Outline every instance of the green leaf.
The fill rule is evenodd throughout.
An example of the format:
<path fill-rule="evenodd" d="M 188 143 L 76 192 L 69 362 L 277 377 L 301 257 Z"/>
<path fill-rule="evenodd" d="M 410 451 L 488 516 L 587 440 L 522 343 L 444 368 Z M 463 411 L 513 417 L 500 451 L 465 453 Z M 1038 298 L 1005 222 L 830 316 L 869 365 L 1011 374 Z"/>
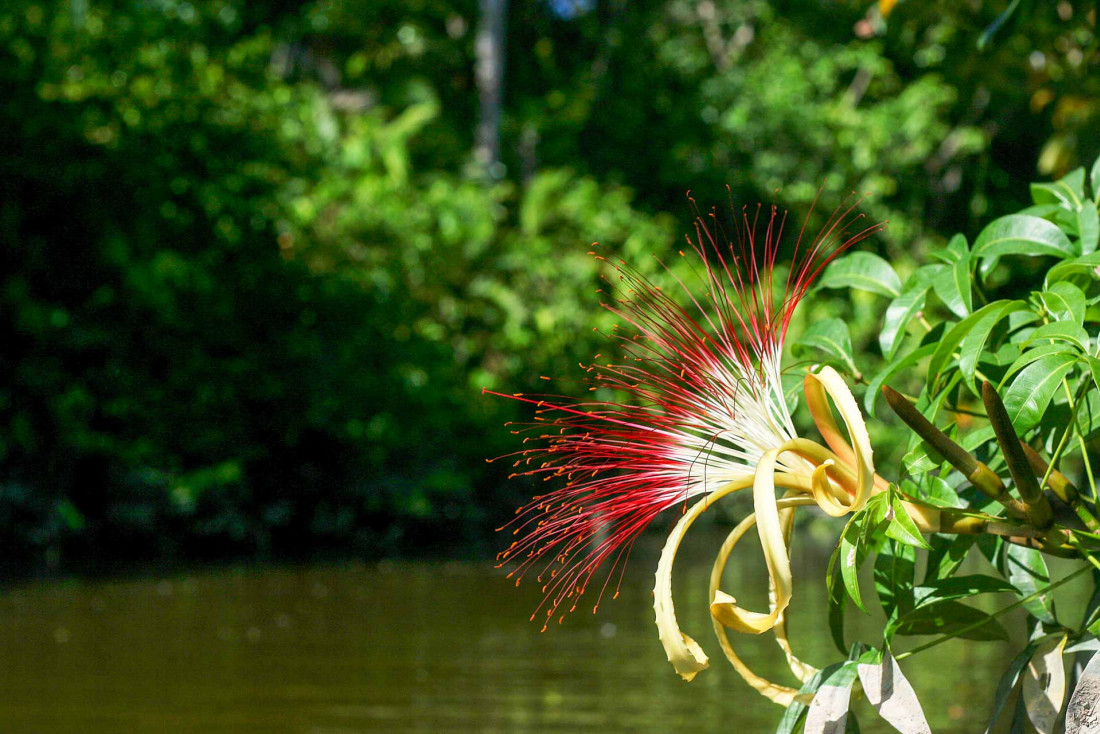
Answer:
<path fill-rule="evenodd" d="M 897 627 L 897 634 L 906 635 L 939 635 L 956 633 L 975 624 L 973 628 L 958 635 L 964 639 L 981 640 L 1009 640 L 1007 632 L 999 622 L 986 613 L 953 600 L 947 600 L 919 607 L 903 617 Z"/>
<path fill-rule="evenodd" d="M 1086 298 L 1084 293 L 1071 283 L 1061 281 L 1051 286 L 1051 288 L 1036 295 L 1036 297 L 1043 308 L 1052 319 L 1060 321 L 1071 321 L 1080 325 L 1083 321 L 1086 307 Z"/>
<path fill-rule="evenodd" d="M 978 324 L 983 322 L 989 315 L 1004 310 L 1002 316 L 1015 310 L 1023 309 L 1027 307 L 1023 301 L 1012 301 L 1000 300 L 986 305 L 953 326 L 945 333 L 932 357 L 928 367 L 927 383 L 930 387 L 934 386 L 938 377 L 952 361 L 955 351 L 960 348 L 961 342 Z"/>
<path fill-rule="evenodd" d="M 1040 551 L 1012 544 L 1006 542 L 1001 560 L 1001 571 L 1015 588 L 1020 598 L 1027 597 L 1050 584 L 1050 575 L 1045 561 Z M 1056 622 L 1052 594 L 1046 594 L 1026 602 L 1023 606 L 1035 618 L 1045 623 L 1052 624 Z"/>
<path fill-rule="evenodd" d="M 882 386 L 891 378 L 901 371 L 914 365 L 922 359 L 932 354 L 937 347 L 938 343 L 930 343 L 922 346 L 906 354 L 889 364 L 879 372 L 870 380 L 869 385 L 864 397 L 864 402 L 868 413 L 873 415 L 876 403 L 881 393 Z"/>
<path fill-rule="evenodd" d="M 928 539 L 933 549 L 929 552 L 925 572 L 924 585 L 928 586 L 936 580 L 950 577 L 965 559 L 970 549 L 977 540 L 973 535 L 964 535 L 934 534 Z"/>
<path fill-rule="evenodd" d="M 887 308 L 879 338 L 879 345 L 884 355 L 888 360 L 892 359 L 903 341 L 905 329 L 914 317 L 925 305 L 927 292 L 931 285 L 925 281 L 921 281 L 916 285 L 909 288 L 891 302 Z"/>
<path fill-rule="evenodd" d="M 1093 195 L 1093 203 L 1100 207 L 1100 157 L 1098 157 L 1091 168 L 1090 177 L 1091 190 Z"/>
<path fill-rule="evenodd" d="M 950 264 L 942 265 L 932 278 L 932 285 L 936 294 L 953 313 L 961 318 L 969 315 L 972 309 L 972 282 L 969 259 L 960 259 Z"/>
<path fill-rule="evenodd" d="M 1095 204 L 1087 200 L 1082 208 L 1077 211 L 1077 219 L 1078 233 L 1082 254 L 1094 253 L 1100 240 L 1100 217 Z"/>
<path fill-rule="evenodd" d="M 841 541 L 837 550 L 840 574 L 849 596 L 860 610 L 867 614 L 867 610 L 862 600 L 859 587 L 858 573 L 869 551 L 881 543 L 880 530 L 886 522 L 887 507 L 886 502 L 887 497 L 886 492 L 873 496 L 861 510 L 852 517 L 841 536 Z"/>
<path fill-rule="evenodd" d="M 915 606 L 921 606 L 946 600 L 966 598 L 984 593 L 994 593 L 1015 592 L 1016 588 L 1009 582 L 997 577 L 976 574 L 938 579 L 915 588 L 913 593 Z"/>
<path fill-rule="evenodd" d="M 1073 211 L 1079 210 L 1087 200 L 1084 190 L 1085 173 L 1084 168 L 1080 167 L 1072 171 L 1057 181 L 1048 183 L 1033 183 L 1029 185 L 1033 200 L 1037 205 L 1050 204 L 1054 203 L 1066 209 Z"/>
<path fill-rule="evenodd" d="M 1032 256 L 1047 255 L 1065 259 L 1081 255 L 1064 233 L 1055 225 L 1043 219 L 1027 215 L 1007 215 L 992 222 L 984 228 L 973 245 L 972 256 L 978 259 L 993 258 L 1008 255 L 1023 255 Z"/>
<path fill-rule="evenodd" d="M 1092 252 L 1072 260 L 1068 260 L 1057 264 L 1049 270 L 1046 276 L 1045 283 L 1048 289 L 1057 282 L 1071 278 L 1078 278 L 1088 283 L 1095 282 L 1098 278 L 1098 268 L 1100 268 L 1100 253 Z"/>
<path fill-rule="evenodd" d="M 888 619 L 894 616 L 895 611 L 905 614 L 913 608 L 913 590 L 916 554 L 914 548 L 903 543 L 894 541 L 885 543 L 875 559 L 874 570 L 874 577 L 876 592 L 884 612 Z"/>
<path fill-rule="evenodd" d="M 830 557 L 826 579 L 828 594 L 828 619 L 831 637 L 839 651 L 843 653 L 847 649 L 844 637 L 844 619 L 846 600 L 845 585 L 841 575 L 839 560 L 841 554 L 839 542 Z"/>
<path fill-rule="evenodd" d="M 1009 699 L 1019 680 L 1022 672 L 1030 661 L 1038 646 L 1038 642 L 1031 642 L 1012 660 L 998 683 L 994 698 L 993 709 L 984 734 L 991 734 L 995 724 Z"/>
<path fill-rule="evenodd" d="M 1087 356 L 1089 349 L 1089 335 L 1081 325 L 1070 321 L 1055 321 L 1040 326 L 1031 332 L 1024 343 L 1026 345 L 1037 342 L 1062 342 L 1071 344 L 1077 347 Z"/>
<path fill-rule="evenodd" d="M 829 357 L 830 361 L 837 362 L 852 375 L 860 375 L 853 359 L 852 343 L 847 323 L 837 318 L 829 318 L 815 322 L 804 332 L 793 346 L 791 351 L 797 356 L 805 356 L 807 348 L 814 348 L 819 350 Z"/>
<path fill-rule="evenodd" d="M 999 308 L 984 307 L 974 314 L 974 320 L 972 326 L 965 334 L 959 347 L 959 368 L 966 384 L 974 394 L 978 394 L 975 378 L 978 363 L 993 330 L 1000 321 L 1013 313 L 1027 308 L 1023 301 L 998 302 L 1004 304 Z"/>
<path fill-rule="evenodd" d="M 879 256 L 868 252 L 858 251 L 849 254 L 835 261 L 825 270 L 821 282 L 821 287 L 830 288 L 854 288 L 871 292 L 890 297 L 895 297 L 901 294 L 901 281 L 891 265 Z"/>
<path fill-rule="evenodd" d="M 890 651 L 885 649 L 882 660 L 875 663 L 861 663 L 858 667 L 859 677 L 868 701 L 884 720 L 891 724 L 897 731 L 909 734 L 932 734 L 915 692 Z"/>
<path fill-rule="evenodd" d="M 900 498 L 894 495 L 891 501 L 890 511 L 887 516 L 889 521 L 886 531 L 887 536 L 902 543 L 918 548 L 927 549 L 932 548 L 925 540 L 914 522 L 906 510 Z"/>
<path fill-rule="evenodd" d="M 1061 353 L 1046 356 L 1030 364 L 1017 374 L 1003 398 L 1006 410 L 1017 432 L 1021 434 L 1038 424 L 1063 379 L 1079 361 L 1075 355 Z"/>

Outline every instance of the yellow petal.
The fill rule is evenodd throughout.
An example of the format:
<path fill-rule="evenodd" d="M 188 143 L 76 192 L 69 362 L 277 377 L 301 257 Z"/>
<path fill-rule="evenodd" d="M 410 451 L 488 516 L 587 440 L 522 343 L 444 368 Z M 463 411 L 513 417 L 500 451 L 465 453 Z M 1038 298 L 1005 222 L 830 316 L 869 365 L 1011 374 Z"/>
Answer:
<path fill-rule="evenodd" d="M 754 612 L 741 608 L 734 603 L 723 605 L 721 621 L 724 625 L 740 632 L 759 634 L 774 627 L 780 614 L 784 611 L 789 602 L 792 589 L 792 578 L 789 559 L 775 494 L 775 473 L 777 457 L 781 449 L 773 449 L 765 451 L 758 463 L 753 485 L 753 493 L 755 516 L 758 532 L 774 594 L 773 604 L 769 613 Z"/>
<path fill-rule="evenodd" d="M 805 378 L 804 388 L 808 406 L 818 428 L 826 442 L 843 462 L 854 464 L 857 476 L 857 490 L 847 511 L 855 512 L 862 508 L 871 494 L 875 479 L 870 439 L 863 417 L 849 388 L 840 376 L 833 368 L 826 366 Z M 845 425 L 852 444 L 845 440 L 834 418 L 827 399 L 831 398 Z"/>
<path fill-rule="evenodd" d="M 667 657 L 681 677 L 689 681 L 709 664 L 708 658 L 695 641 L 681 631 L 676 618 L 672 595 L 671 580 L 674 561 L 679 545 L 687 531 L 697 518 L 717 501 L 731 493 L 754 485 L 753 477 L 746 477 L 732 482 L 696 503 L 681 517 L 666 540 L 657 569 L 654 590 L 654 609 L 659 638 L 665 649 Z M 777 478 L 785 485 L 805 491 L 810 491 L 808 478 L 780 473 Z M 811 497 L 802 499 L 812 501 Z"/>
<path fill-rule="evenodd" d="M 681 631 L 676 618 L 671 585 L 673 563 L 681 541 L 693 522 L 714 502 L 729 493 L 751 486 L 752 479 L 748 477 L 730 483 L 720 490 L 704 498 L 691 507 L 679 520 L 666 540 L 657 568 L 654 591 L 654 609 L 659 638 L 665 650 L 668 660 L 683 679 L 690 682 L 698 672 L 709 666 L 708 658 L 696 641 Z"/>
<path fill-rule="evenodd" d="M 755 525 L 756 518 L 754 514 L 745 518 L 727 537 L 716 558 L 710 579 L 712 623 L 721 648 L 733 667 L 752 688 L 774 702 L 788 707 L 797 694 L 795 689 L 777 684 L 759 676 L 749 669 L 735 652 L 725 627 L 740 623 L 739 619 L 732 610 L 737 609 L 736 599 L 718 588 L 731 553 L 744 534 Z M 775 628 L 777 640 L 787 656 L 789 665 L 796 676 L 801 680 L 808 680 L 817 670 L 799 661 L 792 653 L 786 637 L 786 625 L 784 615 L 780 614 Z M 778 500 L 777 506 L 785 516 L 796 506 L 814 504 L 811 497 L 795 497 Z M 789 519 L 784 517 L 785 529 L 789 529 Z M 771 598 L 774 607 L 774 591 Z"/>

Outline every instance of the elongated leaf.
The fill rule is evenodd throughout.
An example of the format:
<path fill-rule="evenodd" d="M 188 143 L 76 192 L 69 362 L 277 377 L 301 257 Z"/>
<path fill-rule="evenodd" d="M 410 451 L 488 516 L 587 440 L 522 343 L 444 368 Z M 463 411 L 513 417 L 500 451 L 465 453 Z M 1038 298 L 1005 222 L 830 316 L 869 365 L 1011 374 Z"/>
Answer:
<path fill-rule="evenodd" d="M 1079 360 L 1075 355 L 1062 353 L 1048 355 L 1028 365 L 1015 377 L 1004 397 L 1005 408 L 1017 432 L 1021 434 L 1036 425 L 1042 417 L 1055 393 L 1060 388 L 1062 379 L 1072 370 Z"/>
<path fill-rule="evenodd" d="M 990 576 L 978 574 L 943 578 L 926 583 L 914 589 L 914 600 L 917 607 L 951 599 L 962 599 L 984 593 L 994 593 L 1015 592 L 1016 588 L 1010 583 L 1002 579 Z"/>
<path fill-rule="evenodd" d="M 829 357 L 830 361 L 838 363 L 847 371 L 855 376 L 859 374 L 853 359 L 852 343 L 847 323 L 837 318 L 829 318 L 815 322 L 801 336 L 798 341 L 793 347 L 793 352 L 799 356 L 805 354 L 807 348 L 815 348 Z"/>
<path fill-rule="evenodd" d="M 931 286 L 926 282 L 920 282 L 906 290 L 891 302 L 886 311 L 882 329 L 879 336 L 879 345 L 884 355 L 888 360 L 894 357 L 903 340 L 906 328 L 915 316 L 925 305 L 927 292 Z"/>
<path fill-rule="evenodd" d="M 1078 234 L 1082 253 L 1086 255 L 1095 251 L 1100 240 L 1100 216 L 1094 203 L 1086 200 L 1083 206 L 1077 213 Z"/>
<path fill-rule="evenodd" d="M 874 576 L 876 591 L 885 614 L 889 620 L 897 609 L 902 615 L 913 608 L 912 596 L 916 555 L 913 548 L 900 542 L 885 543 L 875 559 Z"/>
<path fill-rule="evenodd" d="M 1081 254 L 1064 233 L 1054 224 L 1038 217 L 1017 214 L 1005 216 L 993 221 L 979 234 L 972 249 L 972 257 L 980 259 L 985 259 L 1010 255 L 1045 255 L 1058 257 L 1063 259 L 1075 257 Z"/>
<path fill-rule="evenodd" d="M 1100 206 L 1100 157 L 1098 157 L 1091 168 L 1090 175 L 1090 182 L 1094 205 Z"/>
<path fill-rule="evenodd" d="M 897 627 L 897 634 L 906 635 L 937 635 L 962 632 L 958 635 L 966 639 L 981 640 L 1009 640 L 1008 634 L 999 622 L 986 613 L 953 600 L 948 600 L 915 608 L 912 612 L 902 617 Z"/>
<path fill-rule="evenodd" d="M 1047 565 L 1040 551 L 1012 544 L 1005 544 L 1001 566 L 1004 574 L 1017 591 L 1019 597 L 1024 598 L 1049 585 L 1050 577 Z M 1024 604 L 1024 608 L 1033 616 L 1043 622 L 1051 624 L 1055 623 L 1053 598 L 1051 594 L 1045 594 Z"/>
<path fill-rule="evenodd" d="M 926 542 L 917 526 L 906 510 L 900 498 L 895 495 L 892 499 L 889 517 L 889 523 L 886 529 L 886 535 L 895 540 L 917 548 L 930 549 L 930 545 Z"/>
<path fill-rule="evenodd" d="M 993 330 L 1000 321 L 1013 313 L 1027 309 L 1023 301 L 1010 301 L 995 309 L 982 308 L 974 316 L 976 317 L 971 326 L 962 339 L 959 348 L 959 367 L 966 384 L 975 395 L 979 395 L 975 381 L 975 374 L 978 363 Z"/>
<path fill-rule="evenodd" d="M 903 370 L 915 365 L 922 359 L 931 355 L 938 347 L 938 343 L 931 343 L 922 346 L 902 356 L 889 364 L 874 376 L 870 381 L 864 400 L 867 412 L 873 415 L 877 400 L 881 393 L 882 386 L 890 379 Z"/>
<path fill-rule="evenodd" d="M 1057 341 L 1074 345 L 1085 354 L 1089 352 L 1089 335 L 1081 325 L 1070 321 L 1056 321 L 1038 326 L 1027 338 L 1025 345 L 1033 343 Z"/>
<path fill-rule="evenodd" d="M 937 580 L 950 577 L 963 561 L 977 539 L 971 535 L 963 535 L 933 534 L 929 540 L 933 550 L 929 552 L 925 572 L 924 585 L 928 586 Z"/>
<path fill-rule="evenodd" d="M 851 253 L 835 261 L 826 268 L 821 281 L 821 286 L 827 288 L 854 288 L 871 292 L 890 297 L 896 297 L 901 294 L 901 281 L 891 265 L 881 257 L 872 253 L 859 251 Z"/>
<path fill-rule="evenodd" d="M 1083 670 L 1068 704 L 1066 714 L 1066 734 L 1100 734 L 1100 654 L 1095 654 Z"/>
<path fill-rule="evenodd" d="M 1045 287 L 1049 289 L 1057 282 L 1073 278 L 1078 278 L 1085 282 L 1094 282 L 1098 277 L 1098 268 L 1100 268 L 1100 252 L 1091 252 L 1081 257 L 1059 263 L 1048 271 L 1045 282 Z"/>
<path fill-rule="evenodd" d="M 1039 301 L 1052 319 L 1060 321 L 1070 321 L 1079 325 L 1083 323 L 1086 304 L 1085 294 L 1078 288 L 1072 284 L 1065 281 L 1060 281 L 1038 295 Z"/>
<path fill-rule="evenodd" d="M 840 570 L 840 545 L 839 542 L 831 555 L 827 573 L 828 607 L 828 620 L 831 638 L 840 652 L 847 650 L 844 635 L 844 619 L 847 600 L 846 589 Z"/>
<path fill-rule="evenodd" d="M 995 723 L 1003 710 L 1017 683 L 1024 668 L 1028 665 L 1038 646 L 1038 642 L 1032 642 L 1025 647 L 1011 662 L 999 682 L 995 693 L 993 707 L 989 721 L 984 734 L 991 734 Z"/>
<path fill-rule="evenodd" d="M 934 385 L 939 376 L 952 361 L 964 338 L 981 322 L 990 314 L 998 312 L 1003 309 L 1010 308 L 1009 312 L 1017 307 L 1009 304 L 1018 304 L 1020 308 L 1026 308 L 1026 304 L 1021 301 L 1005 301 L 1001 300 L 988 304 L 953 326 L 945 333 L 931 359 L 928 368 L 928 386 Z"/>
<path fill-rule="evenodd" d="M 806 716 L 808 705 L 802 702 L 808 696 L 816 693 L 824 681 L 840 669 L 843 663 L 835 663 L 815 673 L 799 690 L 794 701 L 786 710 L 776 730 L 776 734 L 793 734 Z"/>
<path fill-rule="evenodd" d="M 935 293 L 954 314 L 962 318 L 970 314 L 972 307 L 972 283 L 969 259 L 961 259 L 949 264 L 943 265 L 933 278 L 932 283 Z"/>
<path fill-rule="evenodd" d="M 1023 680 L 1022 694 L 1029 718 L 1039 734 L 1054 734 L 1058 719 L 1066 693 L 1066 678 L 1064 665 L 1063 650 L 1066 643 L 1066 636 L 1046 641 L 1038 647 L 1029 664 Z"/>
<path fill-rule="evenodd" d="M 913 687 L 906 678 L 888 648 L 879 664 L 864 663 L 858 664 L 858 674 L 868 701 L 882 718 L 903 734 L 930 734 L 931 731 Z"/>
<path fill-rule="evenodd" d="M 1087 201 L 1084 190 L 1085 173 L 1084 168 L 1080 167 L 1070 172 L 1057 181 L 1048 183 L 1030 183 L 1030 189 L 1034 203 L 1038 205 L 1056 203 L 1062 208 L 1077 212 Z"/>
<path fill-rule="evenodd" d="M 858 675 L 857 662 L 848 661 L 826 679 L 818 689 L 809 707 L 804 728 L 804 734 L 844 734 L 846 726 L 850 704 L 852 686 Z"/>

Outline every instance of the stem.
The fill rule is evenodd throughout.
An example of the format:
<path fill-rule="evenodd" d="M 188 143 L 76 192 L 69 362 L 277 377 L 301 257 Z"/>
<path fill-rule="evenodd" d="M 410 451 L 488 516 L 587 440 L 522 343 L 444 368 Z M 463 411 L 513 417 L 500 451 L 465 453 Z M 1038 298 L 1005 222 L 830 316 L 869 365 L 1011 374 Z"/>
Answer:
<path fill-rule="evenodd" d="M 1067 583 L 1087 571 L 1091 570 L 1089 566 L 1084 566 L 1071 574 L 1027 596 L 1022 598 L 990 615 L 971 624 L 908 651 L 896 655 L 895 659 L 899 661 L 976 629 L 989 621 L 1001 617 L 1019 607 L 1034 600 L 1051 591 Z M 1093 563 L 1100 563 L 1089 556 Z"/>

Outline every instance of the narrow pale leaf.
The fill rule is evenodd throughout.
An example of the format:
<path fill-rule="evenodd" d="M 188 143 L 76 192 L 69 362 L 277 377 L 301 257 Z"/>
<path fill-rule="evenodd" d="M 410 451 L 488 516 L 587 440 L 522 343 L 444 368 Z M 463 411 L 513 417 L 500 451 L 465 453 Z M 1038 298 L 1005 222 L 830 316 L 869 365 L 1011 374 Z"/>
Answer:
<path fill-rule="evenodd" d="M 809 707 L 803 734 L 844 734 L 846 726 L 850 704 L 852 686 L 857 676 L 857 664 L 852 660 L 843 665 L 826 680 L 817 691 Z"/>
<path fill-rule="evenodd" d="M 1054 734 L 1059 714 L 1066 696 L 1066 679 L 1063 655 L 1066 640 L 1064 636 L 1040 645 L 1030 662 L 1024 677 L 1022 695 L 1030 720 L 1040 734 Z"/>
<path fill-rule="evenodd" d="M 882 718 L 903 734 L 930 734 L 931 732 L 922 708 L 913 688 L 902 672 L 896 661 L 887 648 L 880 664 L 858 664 L 858 674 L 868 701 Z"/>
<path fill-rule="evenodd" d="M 900 346 L 905 335 L 905 329 L 919 311 L 924 308 L 927 292 L 930 286 L 927 282 L 919 282 L 914 286 L 909 288 L 891 302 L 887 308 L 879 338 L 879 344 L 883 354 L 888 359 L 892 359 Z"/>

